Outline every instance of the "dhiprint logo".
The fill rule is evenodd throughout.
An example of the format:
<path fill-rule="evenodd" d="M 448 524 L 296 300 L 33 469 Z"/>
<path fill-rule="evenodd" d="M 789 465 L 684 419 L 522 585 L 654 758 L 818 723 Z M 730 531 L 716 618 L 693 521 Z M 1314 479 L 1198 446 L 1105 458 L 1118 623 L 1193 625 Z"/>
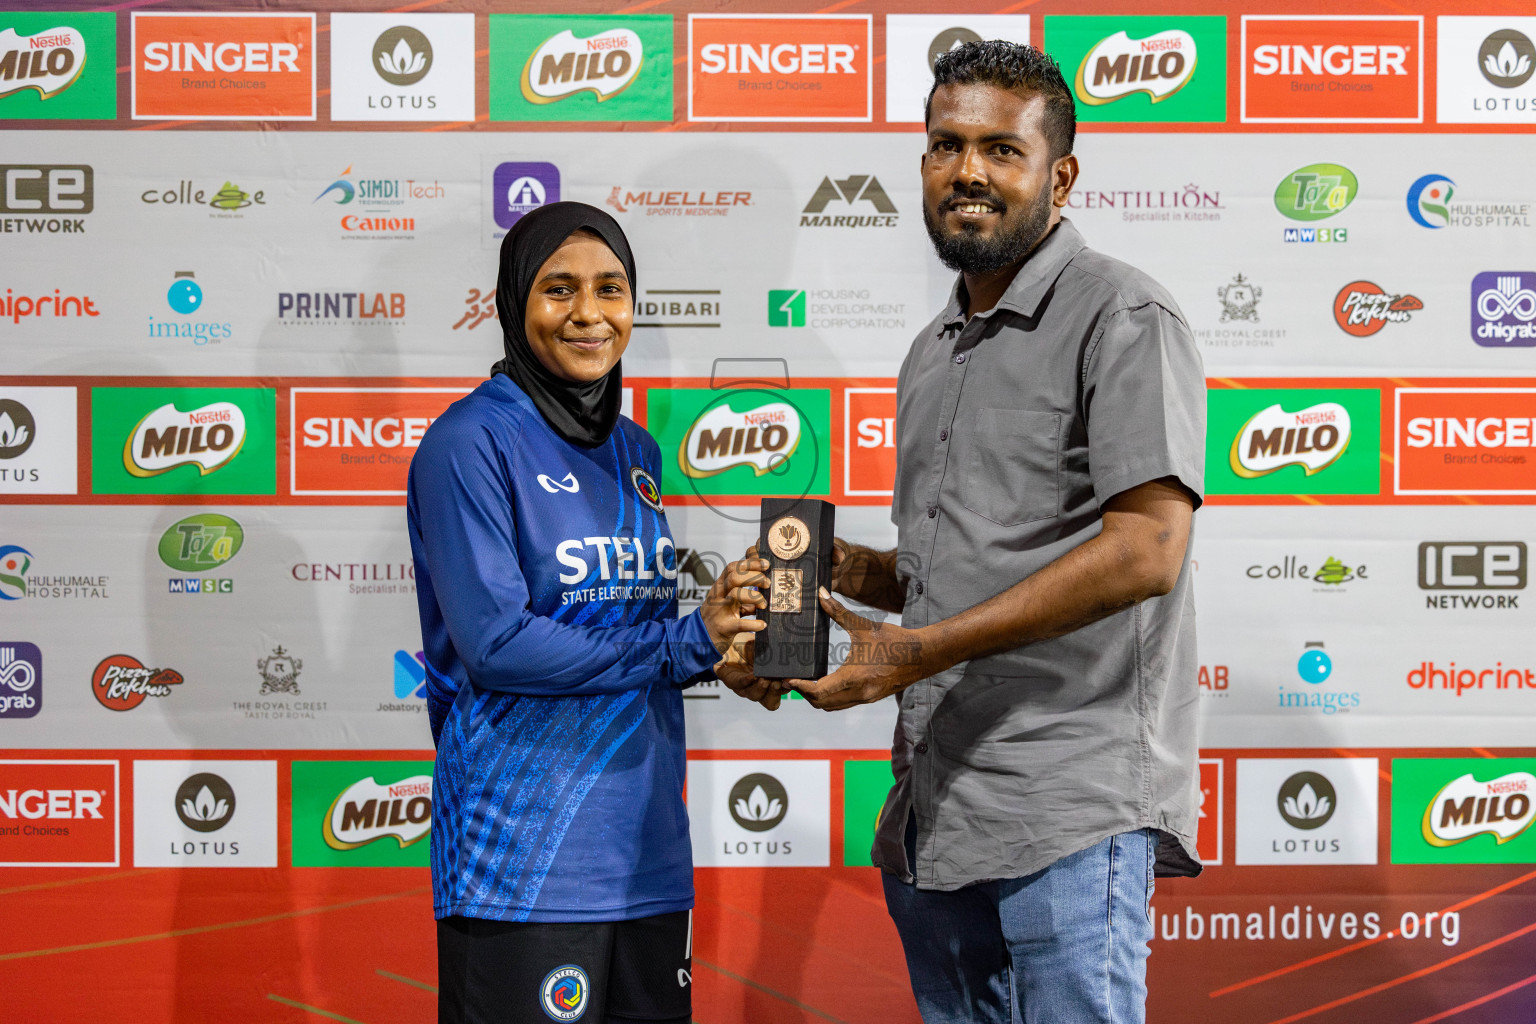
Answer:
<path fill-rule="evenodd" d="M 10 460 L 23 455 L 32 445 L 36 437 L 36 422 L 30 410 L 20 402 L 10 399 L 0 398 L 0 460 Z"/>
<path fill-rule="evenodd" d="M 102 660 L 92 674 L 92 690 L 99 703 L 110 710 L 121 712 L 130 711 L 144 702 L 147 697 L 162 698 L 171 695 L 185 680 L 177 670 L 169 668 L 155 669 L 147 668 L 139 659 L 123 654 L 115 654 Z"/>
<path fill-rule="evenodd" d="M 1288 466 L 1301 466 L 1309 477 L 1334 464 L 1348 450 L 1351 434 L 1351 418 L 1348 409 L 1336 402 L 1324 402 L 1290 414 L 1279 404 L 1270 405 L 1249 419 L 1237 433 L 1229 453 L 1230 469 L 1240 477 L 1253 478 L 1268 475 Z"/>
<path fill-rule="evenodd" d="M 0 641 L 0 718 L 20 719 L 34 717 L 42 708 L 42 656 L 38 645 L 21 641 Z"/>
<path fill-rule="evenodd" d="M 196 465 L 200 475 L 206 475 L 224 467 L 239 454 L 246 437 L 245 412 L 233 402 L 216 402 L 183 413 L 172 403 L 164 404 L 143 417 L 135 426 L 123 447 L 123 466 L 134 477 L 157 476 L 183 465 Z"/>
<path fill-rule="evenodd" d="M 1536 70 L 1536 47 L 1528 36 L 1516 29 L 1506 28 L 1491 33 L 1481 44 L 1478 54 L 1478 67 L 1484 78 L 1491 84 L 1502 89 L 1512 89 L 1525 84 Z"/>
<path fill-rule="evenodd" d="M 1297 829 L 1312 830 L 1322 827 L 1332 818 L 1337 806 L 1337 795 L 1332 783 L 1324 776 L 1314 771 L 1304 771 L 1291 776 L 1281 786 L 1277 794 L 1277 803 L 1280 815 L 1286 823 Z"/>
<path fill-rule="evenodd" d="M 1434 229 L 1444 228 L 1451 223 L 1449 204 L 1454 191 L 1454 182 L 1444 175 L 1431 173 L 1414 180 L 1407 193 L 1407 208 L 1411 218 L 1422 227 Z"/>
<path fill-rule="evenodd" d="M 1389 294 L 1374 282 L 1359 280 L 1347 284 L 1337 293 L 1333 306 L 1334 318 L 1341 329 L 1355 337 L 1366 337 L 1376 334 L 1388 323 L 1406 323 L 1412 319 L 1412 314 L 1423 309 L 1423 302 L 1412 294 Z"/>
<path fill-rule="evenodd" d="M 27 574 L 32 564 L 32 554 L 25 549 L 15 545 L 0 546 L 0 600 L 18 600 L 27 596 Z"/>
<path fill-rule="evenodd" d="M 788 810 L 788 795 L 782 784 L 770 774 L 754 773 L 743 777 L 732 788 L 728 797 L 731 816 L 741 827 L 753 832 L 763 832 L 773 829 L 782 822 Z"/>
<path fill-rule="evenodd" d="M 496 224 L 503 229 L 509 229 L 523 216 L 547 204 L 561 201 L 560 175 L 556 165 L 543 162 L 501 163 L 494 169 L 492 190 L 493 216 Z"/>
<path fill-rule="evenodd" d="M 428 74 L 432 67 L 433 53 L 431 43 L 423 33 L 412 26 L 394 26 L 379 35 L 372 48 L 373 63 L 377 74 L 392 86 L 413 86 Z"/>
<path fill-rule="evenodd" d="M 1471 287 L 1472 314 L 1471 331 L 1474 342 L 1480 346 L 1496 348 L 1536 346 L 1536 271 L 1486 271 L 1475 275 Z"/>
<path fill-rule="evenodd" d="M 302 669 L 303 662 L 278 645 L 271 655 L 258 659 L 256 666 L 262 681 L 260 695 L 275 694 L 300 695 L 297 679 Z"/>
<path fill-rule="evenodd" d="M 431 825 L 433 784 L 431 775 L 415 775 L 390 784 L 380 784 L 371 776 L 354 782 L 336 797 L 323 821 L 324 842 L 334 850 L 350 850 L 388 838 L 393 838 L 401 850 L 428 837 Z"/>
<path fill-rule="evenodd" d="M 199 833 L 207 833 L 220 830 L 231 821 L 235 813 L 236 799 L 234 790 L 224 778 L 214 773 L 199 773 L 190 776 L 182 782 L 175 795 L 174 806 L 177 816 L 185 826 Z"/>
<path fill-rule="evenodd" d="M 536 478 L 543 489 L 552 494 L 561 493 L 578 493 L 580 489 L 579 482 L 573 473 L 568 472 L 561 480 L 557 481 L 546 474 L 538 474 Z"/>
<path fill-rule="evenodd" d="M 573 965 L 564 965 L 550 972 L 542 982 L 540 988 L 541 1006 L 550 1018 L 557 1021 L 576 1021 L 583 1016 L 589 999 L 590 987 L 587 975 L 580 967 Z"/>
<path fill-rule="evenodd" d="M 800 220 L 800 227 L 896 227 L 898 210 L 874 175 L 853 175 L 836 181 L 825 176 L 803 209 Z M 832 203 L 845 204 L 857 211 L 863 209 L 856 204 L 867 203 L 874 208 L 875 214 L 825 214 L 827 207 Z"/>

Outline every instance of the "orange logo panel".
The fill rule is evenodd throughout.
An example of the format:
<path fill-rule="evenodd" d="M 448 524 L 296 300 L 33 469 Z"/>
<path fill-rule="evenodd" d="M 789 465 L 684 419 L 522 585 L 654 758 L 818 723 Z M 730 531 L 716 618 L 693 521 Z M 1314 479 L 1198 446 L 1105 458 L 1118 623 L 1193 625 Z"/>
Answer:
<path fill-rule="evenodd" d="M 815 121 L 820 120 L 867 121 L 871 119 L 870 16 L 748 16 L 690 15 L 689 119 L 750 121 L 781 120 Z"/>
<path fill-rule="evenodd" d="M 889 495 L 893 493 L 896 465 L 895 425 L 896 395 L 893 388 L 864 389 L 848 388 L 845 393 L 844 449 L 845 469 L 845 493 L 849 495 Z"/>
<path fill-rule="evenodd" d="M 1218 759 L 1202 759 L 1198 761 L 1200 807 L 1197 828 L 1197 852 L 1203 865 L 1220 865 L 1222 861 L 1223 787 L 1223 762 Z"/>
<path fill-rule="evenodd" d="M 404 496 L 409 464 L 428 426 L 451 404 L 471 389 L 293 389 L 290 394 L 291 493 L 295 495 Z"/>
<path fill-rule="evenodd" d="M 199 119 L 315 119 L 314 15 L 210 15 L 135 13 L 133 17 L 133 117 L 137 119 L 172 118 Z"/>
<path fill-rule="evenodd" d="M 115 866 L 118 862 L 118 791 L 116 762 L 94 762 L 0 761 L 0 865 Z"/>
<path fill-rule="evenodd" d="M 1398 494 L 1536 494 L 1536 389 L 1441 389 L 1399 389 L 1398 398 L 1396 460 Z"/>
<path fill-rule="evenodd" d="M 1344 19 L 1247 16 L 1243 19 L 1242 90 L 1242 121 L 1322 122 L 1421 121 L 1422 117 L 1422 24 L 1420 19 L 1350 18 Z"/>

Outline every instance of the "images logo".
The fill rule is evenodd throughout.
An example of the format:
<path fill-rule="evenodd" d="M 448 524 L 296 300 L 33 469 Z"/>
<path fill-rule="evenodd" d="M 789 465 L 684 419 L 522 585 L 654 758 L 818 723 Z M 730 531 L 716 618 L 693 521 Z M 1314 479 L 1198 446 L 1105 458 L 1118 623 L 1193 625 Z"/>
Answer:
<path fill-rule="evenodd" d="M 1309 642 L 1298 662 L 1297 671 L 1302 680 L 1310 684 L 1317 685 L 1327 680 L 1332 674 L 1333 664 L 1331 659 L 1324 650 L 1322 642 Z"/>
<path fill-rule="evenodd" d="M 184 681 L 184 677 L 175 669 L 151 669 L 130 655 L 116 654 L 103 659 L 94 670 L 92 677 L 93 693 L 100 704 L 113 711 L 124 712 L 136 708 L 149 696 L 160 698 L 168 696 Z"/>
<path fill-rule="evenodd" d="M 1459 758 L 1455 759 L 1401 759 L 1392 761 L 1392 862 L 1410 864 L 1529 864 L 1536 860 L 1536 834 L 1530 827 L 1536 823 L 1536 758 Z"/>
<path fill-rule="evenodd" d="M 740 778 L 732 788 L 728 797 L 730 814 L 737 824 L 751 832 L 762 832 L 771 830 L 781 823 L 788 811 L 789 800 L 787 792 L 779 780 L 766 773 L 753 773 Z"/>
<path fill-rule="evenodd" d="M 770 289 L 768 293 L 768 327 L 804 327 L 806 323 L 806 292 L 802 289 Z"/>
<path fill-rule="evenodd" d="M 507 162 L 497 166 L 493 175 L 492 199 L 494 221 L 500 228 L 509 229 L 523 216 L 548 203 L 558 202 L 561 198 L 559 169 L 553 164 L 541 162 Z"/>
<path fill-rule="evenodd" d="M 276 480 L 275 389 L 243 388 L 102 388 L 92 388 L 92 486 L 96 494 L 274 494 Z"/>
<path fill-rule="evenodd" d="M 20 719 L 34 717 L 42 708 L 42 655 L 37 645 L 27 642 L 9 641 L 0 643 L 0 718 Z"/>
<path fill-rule="evenodd" d="M 394 657 L 394 695 L 397 700 L 403 700 L 411 697 L 425 699 L 427 694 L 425 658 L 424 652 L 418 651 L 413 655 L 405 650 L 396 650 Z"/>
<path fill-rule="evenodd" d="M 800 227 L 896 227 L 898 210 L 874 175 L 855 175 L 838 181 L 825 177 L 802 211 Z M 830 203 L 845 203 L 852 206 L 860 202 L 868 202 L 876 210 L 876 215 L 826 215 L 824 212 Z"/>
<path fill-rule="evenodd" d="M 135 11 L 132 16 L 132 115 L 133 119 L 315 120 L 314 15 L 269 13 L 207 15 Z"/>
<path fill-rule="evenodd" d="M 1090 121 L 1216 122 L 1226 120 L 1226 19 L 1222 17 L 1076 16 L 1046 16 L 1044 47 L 1068 71 L 1076 67 L 1072 89 L 1080 105 L 1080 119 Z"/>
<path fill-rule="evenodd" d="M 1293 220 L 1312 222 L 1333 217 L 1349 206 L 1359 192 L 1358 180 L 1352 171 L 1341 165 L 1324 163 L 1305 166 L 1291 173 L 1278 184 L 1274 196 L 1275 206 L 1281 214 Z"/>
<path fill-rule="evenodd" d="M 1220 494 L 1373 494 L 1379 491 L 1380 391 L 1362 389 L 1310 388 L 1215 388 L 1208 390 L 1207 491 Z"/>
<path fill-rule="evenodd" d="M 144 416 L 134 428 L 123 448 L 123 465 L 130 474 L 140 477 L 156 476 L 182 465 L 196 465 L 203 476 L 223 467 L 238 455 L 245 440 L 246 426 L 243 409 L 231 402 L 216 402 L 184 413 L 168 402 Z"/>
<path fill-rule="evenodd" d="M 490 16 L 490 120 L 497 121 L 669 121 L 673 120 L 673 28 L 671 15 L 530 15 L 494 14 Z"/>
<path fill-rule="evenodd" d="M 1412 219 L 1422 227 L 1436 229 L 1448 226 L 1451 219 L 1449 204 L 1454 191 L 1454 182 L 1446 176 L 1438 174 L 1425 174 L 1412 183 L 1406 197 L 1408 211 Z"/>
<path fill-rule="evenodd" d="M 1481 347 L 1536 347 L 1536 282 L 1536 272 L 1506 271 L 1486 271 L 1475 275 L 1471 287 L 1471 330 L 1473 341 Z"/>
<path fill-rule="evenodd" d="M 0 119 L 113 119 L 116 115 L 116 12 L 73 12 L 62 17 L 53 13 L 0 13 Z"/>
<path fill-rule="evenodd" d="M 200 346 L 233 337 L 233 324 L 226 322 L 190 321 L 156 321 L 152 315 L 149 319 L 148 336 L 152 338 L 185 338 L 193 340 L 195 346 Z M 197 284 L 193 271 L 177 271 L 166 295 L 167 303 L 173 312 L 187 317 L 200 310 L 204 297 L 203 289 Z"/>
<path fill-rule="evenodd" d="M 225 779 L 216 774 L 204 772 L 192 775 L 182 782 L 175 795 L 174 806 L 178 817 L 185 826 L 197 832 L 206 833 L 220 830 L 231 821 L 235 812 L 236 798 L 234 790 Z"/>
<path fill-rule="evenodd" d="M 689 14 L 689 121 L 872 121 L 872 15 L 737 15 Z"/>
<path fill-rule="evenodd" d="M 1411 321 L 1412 313 L 1423 309 L 1423 304 L 1417 297 L 1410 294 L 1388 294 L 1373 282 L 1360 280 L 1345 285 L 1336 296 L 1333 306 L 1334 318 L 1342 330 L 1355 337 L 1365 337 L 1377 334 L 1388 322 L 1401 323 Z"/>
<path fill-rule="evenodd" d="M 1361 704 L 1361 695 L 1357 692 L 1344 692 L 1328 689 L 1288 690 L 1282 685 L 1278 692 L 1278 708 L 1319 711 L 1328 716 L 1338 713 L 1347 713 Z M 1333 661 L 1324 649 L 1323 642 L 1308 642 L 1297 664 L 1297 675 L 1310 687 L 1319 687 L 1330 679 L 1333 673 Z"/>
<path fill-rule="evenodd" d="M 1307 771 L 1294 774 L 1284 782 L 1277 793 L 1277 804 L 1281 817 L 1293 827 L 1304 830 L 1314 830 L 1324 825 L 1332 818 L 1337 805 L 1337 797 L 1334 787 L 1326 777 L 1316 772 Z"/>
<path fill-rule="evenodd" d="M 590 985 L 586 974 L 581 968 L 574 965 L 565 965 L 550 972 L 542 982 L 540 988 L 541 1005 L 548 1016 L 555 1021 L 576 1021 L 584 1014 L 590 993 Z"/>
<path fill-rule="evenodd" d="M 1528 36 L 1518 30 L 1507 28 L 1491 33 L 1481 44 L 1478 55 L 1478 66 L 1484 78 L 1491 84 L 1499 88 L 1508 89 L 1519 87 L 1529 81 L 1536 69 L 1536 47 Z"/>
<path fill-rule="evenodd" d="M 432 66 L 433 53 L 430 41 L 421 31 L 409 26 L 395 26 L 380 34 L 372 48 L 374 67 L 379 76 L 391 85 L 400 86 L 414 85 L 427 75 Z"/>
<path fill-rule="evenodd" d="M 1341 122 L 1418 122 L 1423 120 L 1422 16 L 1341 17 L 1329 16 L 1243 15 L 1241 25 L 1241 120 L 1245 122 L 1316 123 Z"/>
<path fill-rule="evenodd" d="M 1294 413 L 1286 413 L 1280 404 L 1271 405 L 1250 418 L 1234 439 L 1229 455 L 1230 468 L 1239 476 L 1252 478 L 1269 474 L 1287 466 L 1298 465 L 1310 476 L 1328 467 L 1338 460 L 1348 448 L 1351 432 L 1349 411 L 1340 404 L 1330 402 L 1309 407 Z"/>

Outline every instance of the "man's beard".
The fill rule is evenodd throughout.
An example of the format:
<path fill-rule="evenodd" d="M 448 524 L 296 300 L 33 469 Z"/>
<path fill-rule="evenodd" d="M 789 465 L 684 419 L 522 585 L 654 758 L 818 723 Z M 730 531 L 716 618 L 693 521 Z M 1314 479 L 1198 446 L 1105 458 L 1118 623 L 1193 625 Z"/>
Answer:
<path fill-rule="evenodd" d="M 926 202 L 923 208 L 924 223 L 939 259 L 950 269 L 960 273 L 975 274 L 991 273 L 1023 260 L 1046 232 L 1050 220 L 1052 190 L 1048 187 L 1041 190 L 1032 206 L 1017 221 L 1010 223 L 1006 204 L 997 196 L 984 189 L 967 195 L 953 194 L 941 203 L 941 208 L 958 203 L 984 200 L 999 213 L 1001 224 L 992 236 L 982 236 L 976 225 L 964 224 L 956 234 L 943 234 Z"/>

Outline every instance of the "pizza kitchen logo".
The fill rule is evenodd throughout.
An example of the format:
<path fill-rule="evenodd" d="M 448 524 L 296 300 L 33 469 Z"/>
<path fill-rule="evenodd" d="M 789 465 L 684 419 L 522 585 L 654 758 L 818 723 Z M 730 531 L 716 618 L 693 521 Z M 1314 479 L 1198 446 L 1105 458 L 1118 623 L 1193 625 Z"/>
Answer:
<path fill-rule="evenodd" d="M 694 421 L 686 433 L 678 454 L 680 469 L 690 478 L 712 477 L 737 466 L 751 466 L 756 476 L 762 476 L 790 458 L 799 446 L 802 434 L 802 419 L 794 405 L 783 401 L 772 401 L 744 411 L 736 411 L 726 402 L 712 407 Z"/>
<path fill-rule="evenodd" d="M 170 668 L 147 668 L 138 658 L 123 654 L 115 654 L 102 660 L 92 674 L 92 692 L 101 705 L 113 711 L 124 712 L 136 708 L 149 697 L 162 698 L 171 695 L 185 680 L 177 670 Z"/>
<path fill-rule="evenodd" d="M 394 839 L 401 850 L 427 838 L 431 832 L 433 783 L 431 775 L 416 775 L 388 784 L 380 784 L 371 776 L 352 783 L 337 796 L 326 813 L 323 822 L 323 835 L 326 845 L 335 850 L 350 850 L 387 839 Z"/>
<path fill-rule="evenodd" d="M 1267 475 L 1291 465 L 1302 466 L 1309 477 L 1334 464 L 1348 448 L 1351 435 L 1350 413 L 1343 405 L 1327 401 L 1292 413 L 1286 412 L 1280 404 L 1271 405 L 1249 419 L 1237 433 L 1229 453 L 1230 469 L 1240 477 L 1251 479 Z"/>
<path fill-rule="evenodd" d="M 1333 306 L 1334 317 L 1340 329 L 1355 337 L 1368 337 L 1379 332 L 1389 323 L 1406 323 L 1412 319 L 1412 313 L 1423 310 L 1423 302 L 1413 295 L 1388 293 L 1374 282 L 1359 280 L 1345 285 L 1337 294 Z"/>
<path fill-rule="evenodd" d="M 246 421 L 244 412 L 236 403 L 216 402 L 185 412 L 178 410 L 172 402 L 162 405 L 141 419 L 132 430 L 123 448 L 123 467 L 133 476 L 142 478 L 157 476 L 183 465 L 196 465 L 200 475 L 207 475 L 225 466 L 238 455 L 246 439 Z"/>

